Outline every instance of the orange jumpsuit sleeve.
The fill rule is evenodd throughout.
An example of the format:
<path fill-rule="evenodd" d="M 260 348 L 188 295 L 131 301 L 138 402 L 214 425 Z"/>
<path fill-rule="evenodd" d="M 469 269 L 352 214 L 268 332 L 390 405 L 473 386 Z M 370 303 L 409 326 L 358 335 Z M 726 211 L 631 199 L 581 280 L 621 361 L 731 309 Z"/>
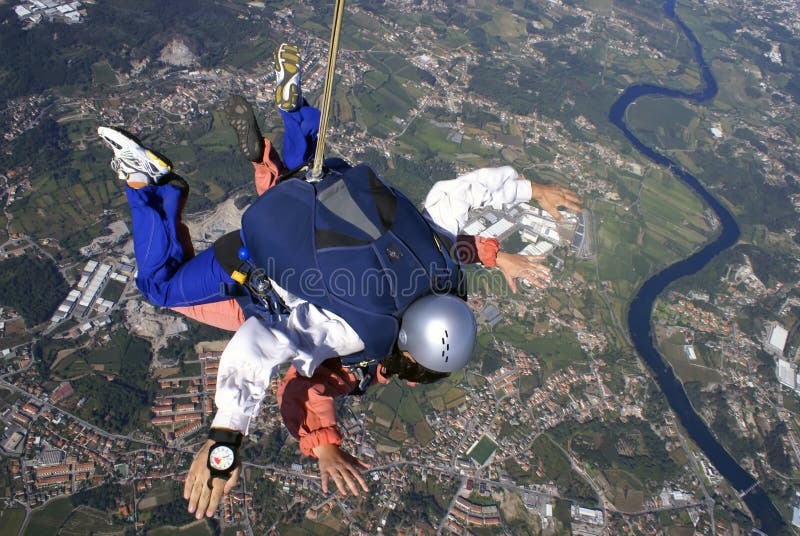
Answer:
<path fill-rule="evenodd" d="M 259 196 L 276 184 L 278 177 L 286 172 L 286 168 L 277 152 L 269 139 L 264 138 L 264 156 L 261 162 L 253 162 L 255 187 Z"/>
<path fill-rule="evenodd" d="M 499 243 L 497 239 L 478 236 L 464 235 L 457 235 L 456 248 L 459 260 L 463 264 L 467 264 L 480 263 L 487 267 L 495 267 L 497 255 L 499 251 Z"/>
<path fill-rule="evenodd" d="M 244 323 L 245 318 L 241 308 L 234 298 L 227 300 L 193 306 L 173 307 L 170 309 L 192 319 L 224 330 L 235 331 Z"/>
<path fill-rule="evenodd" d="M 355 377 L 342 367 L 338 359 L 329 359 L 318 367 L 312 377 L 308 378 L 300 375 L 292 365 L 279 385 L 277 392 L 278 405 L 285 425 L 290 433 L 299 440 L 299 446 L 302 453 L 308 456 L 314 456 L 313 449 L 322 444 L 341 444 L 342 437 L 337 425 L 334 398 L 352 393 L 357 384 Z"/>

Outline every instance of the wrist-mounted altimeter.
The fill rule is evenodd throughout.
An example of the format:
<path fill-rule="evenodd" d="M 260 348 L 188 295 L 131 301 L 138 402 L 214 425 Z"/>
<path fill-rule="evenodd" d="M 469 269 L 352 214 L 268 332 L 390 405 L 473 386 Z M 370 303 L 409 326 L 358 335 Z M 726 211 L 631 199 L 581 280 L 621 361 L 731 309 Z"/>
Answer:
<path fill-rule="evenodd" d="M 233 471 L 239 466 L 240 462 L 238 450 L 242 441 L 242 434 L 237 431 L 222 429 L 211 429 L 208 438 L 214 441 L 209 450 L 207 466 L 211 474 L 207 484 L 210 489 L 213 478 L 219 478 L 228 479 Z"/>

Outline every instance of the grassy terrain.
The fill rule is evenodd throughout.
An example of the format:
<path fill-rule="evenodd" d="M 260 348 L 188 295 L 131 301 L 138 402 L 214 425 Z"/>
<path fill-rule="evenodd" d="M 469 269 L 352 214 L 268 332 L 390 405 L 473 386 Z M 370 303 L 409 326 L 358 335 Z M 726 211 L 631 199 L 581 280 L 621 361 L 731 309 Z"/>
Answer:
<path fill-rule="evenodd" d="M 394 445 L 407 439 L 409 435 L 413 435 L 416 444 L 425 445 L 434 438 L 434 433 L 424 416 L 425 410 L 430 410 L 431 400 L 424 392 L 425 388 L 418 387 L 410 388 L 404 381 L 396 380 L 386 385 L 381 385 L 373 387 L 366 396 L 370 401 L 370 413 L 378 426 L 377 435 L 383 438 L 386 445 Z M 444 389 L 434 395 L 433 400 L 443 407 L 448 403 L 452 405 L 463 403 L 463 391 L 451 388 L 451 384 L 447 381 Z"/>
<path fill-rule="evenodd" d="M 160 527 L 149 531 L 147 534 L 157 536 L 212 536 L 214 533 L 204 519 L 200 521 L 196 521 L 182 527 L 174 527 L 170 526 Z"/>
<path fill-rule="evenodd" d="M 377 424 L 386 428 L 390 427 L 392 422 L 394 421 L 395 414 L 395 410 L 388 406 L 380 402 L 374 402 L 370 407 L 373 419 Z"/>
<path fill-rule="evenodd" d="M 603 480 L 610 493 L 614 494 L 616 500 L 624 503 L 636 499 L 639 492 L 643 492 L 648 496 L 658 493 L 664 480 L 677 477 L 683 470 L 668 454 L 662 441 L 652 430 L 647 422 L 641 421 L 616 422 L 612 424 L 598 421 L 591 421 L 578 427 L 572 424 L 563 424 L 554 429 L 552 433 L 563 447 L 567 446 L 583 463 L 585 468 Z"/>
<path fill-rule="evenodd" d="M 587 357 L 580 347 L 574 334 L 570 331 L 562 331 L 542 336 L 538 336 L 528 327 L 518 324 L 509 326 L 505 325 L 497 325 L 494 333 L 497 338 L 538 357 L 541 361 L 544 369 L 542 374 L 546 377 L 568 366 L 586 361 Z"/>
<path fill-rule="evenodd" d="M 610 491 L 609 497 L 617 508 L 623 511 L 634 512 L 639 511 L 643 509 L 644 493 L 644 485 L 639 479 L 627 472 L 622 470 L 609 470 L 604 472 L 605 480 L 609 483 Z"/>
<path fill-rule="evenodd" d="M 172 483 L 161 482 L 163 483 L 157 483 L 141 497 L 138 504 L 138 508 L 141 510 L 146 510 L 154 508 L 159 505 L 166 504 L 174 499 L 172 491 Z"/>
<path fill-rule="evenodd" d="M 92 68 L 94 83 L 98 85 L 114 85 L 118 83 L 117 77 L 109 63 L 106 61 L 102 61 L 94 64 Z"/>
<path fill-rule="evenodd" d="M 704 216 L 702 203 L 690 190 L 670 174 L 657 169 L 651 169 L 644 174 L 640 185 L 634 185 L 628 176 L 617 179 L 632 196 L 630 205 L 626 207 L 604 203 L 596 203 L 593 210 L 598 228 L 598 263 L 600 278 L 611 282 L 614 286 L 616 296 L 625 301 L 645 278 L 669 264 L 687 256 L 708 240 L 711 232 Z"/>
<path fill-rule="evenodd" d="M 592 505 L 595 501 L 595 495 L 592 490 L 582 477 L 572 470 L 569 459 L 565 455 L 551 439 L 544 435 L 540 435 L 532 444 L 528 461 L 531 467 L 529 471 L 525 471 L 512 460 L 506 461 L 506 469 L 517 482 L 524 483 L 555 483 L 558 487 L 560 495 L 566 499 L 577 500 L 586 505 Z"/>
<path fill-rule="evenodd" d="M 650 145 L 668 153 L 673 150 L 679 150 L 691 148 L 696 142 L 699 137 L 710 139 L 708 128 L 712 125 L 707 125 L 701 129 L 701 122 L 692 109 L 678 99 L 663 97 L 647 97 L 638 98 L 635 103 L 628 108 L 626 119 L 629 126 L 645 144 Z"/>
<path fill-rule="evenodd" d="M 82 536 L 86 534 L 122 534 L 125 527 L 114 523 L 110 515 L 82 505 L 74 510 L 61 528 L 58 533 L 67 536 Z"/>
<path fill-rule="evenodd" d="M 0 536 L 16 536 L 24 521 L 25 517 L 25 510 L 21 508 L 7 508 L 0 511 Z"/>
<path fill-rule="evenodd" d="M 90 351 L 80 350 L 59 361 L 53 372 L 64 378 L 70 378 L 84 373 L 89 370 L 96 370 L 108 374 L 119 374 L 123 361 L 139 359 L 150 354 L 150 347 L 144 340 L 127 336 L 122 332 L 117 332 L 108 345 L 100 346 Z"/>
<path fill-rule="evenodd" d="M 486 462 L 495 451 L 498 445 L 487 436 L 485 434 L 466 454 L 471 458 L 480 466 L 486 463 Z"/>
<path fill-rule="evenodd" d="M 45 534 L 55 534 L 62 527 L 74 508 L 69 498 L 64 497 L 55 500 L 49 503 L 43 508 L 36 510 L 32 513 L 31 519 L 26 529 L 25 534 L 31 536 L 37 536 Z"/>
<path fill-rule="evenodd" d="M 418 444 L 423 446 L 427 444 L 435 438 L 435 434 L 431 427 L 426 421 L 423 420 L 416 423 L 414 427 L 414 437 Z"/>
<path fill-rule="evenodd" d="M 711 363 L 707 361 L 704 349 L 695 345 L 695 350 L 698 360 L 693 362 L 687 359 L 683 347 L 686 343 L 684 336 L 679 333 L 675 333 L 672 337 L 660 341 L 659 346 L 659 350 L 672 367 L 679 378 L 684 382 L 718 383 L 722 381 L 722 377 L 718 370 L 710 367 Z"/>

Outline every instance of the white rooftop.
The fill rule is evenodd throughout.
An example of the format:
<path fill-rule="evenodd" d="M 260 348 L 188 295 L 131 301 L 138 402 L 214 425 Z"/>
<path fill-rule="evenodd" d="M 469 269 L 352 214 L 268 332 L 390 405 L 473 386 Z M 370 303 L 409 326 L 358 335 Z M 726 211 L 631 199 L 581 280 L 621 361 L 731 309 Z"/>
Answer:
<path fill-rule="evenodd" d="M 492 225 L 484 231 L 483 235 L 490 237 L 496 237 L 500 236 L 512 228 L 514 225 L 513 223 L 505 219 L 501 219 L 496 223 Z"/>
<path fill-rule="evenodd" d="M 553 244 L 545 241 L 541 241 L 535 244 L 529 244 L 524 247 L 519 253 L 523 255 L 527 255 L 540 256 L 547 254 L 554 249 Z"/>
<path fill-rule="evenodd" d="M 476 220 L 463 228 L 462 233 L 463 234 L 474 236 L 479 234 L 485 229 L 485 225 L 479 220 Z"/>
<path fill-rule="evenodd" d="M 772 347 L 781 352 L 783 352 L 787 341 L 788 335 L 788 331 L 779 324 L 776 323 L 771 330 L 768 343 Z"/>
<path fill-rule="evenodd" d="M 794 389 L 796 384 L 796 376 L 794 368 L 790 362 L 779 358 L 778 362 L 777 373 L 779 382 L 788 387 Z"/>

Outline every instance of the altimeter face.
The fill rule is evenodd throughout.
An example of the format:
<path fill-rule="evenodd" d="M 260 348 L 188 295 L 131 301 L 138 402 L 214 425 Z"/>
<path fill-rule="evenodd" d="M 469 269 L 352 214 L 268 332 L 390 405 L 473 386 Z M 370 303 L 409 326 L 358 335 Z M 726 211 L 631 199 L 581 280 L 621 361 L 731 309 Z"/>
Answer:
<path fill-rule="evenodd" d="M 235 459 L 234 451 L 230 447 L 223 445 L 218 445 L 212 449 L 209 455 L 209 464 L 211 468 L 221 471 L 225 471 L 229 469 L 233 466 Z"/>

